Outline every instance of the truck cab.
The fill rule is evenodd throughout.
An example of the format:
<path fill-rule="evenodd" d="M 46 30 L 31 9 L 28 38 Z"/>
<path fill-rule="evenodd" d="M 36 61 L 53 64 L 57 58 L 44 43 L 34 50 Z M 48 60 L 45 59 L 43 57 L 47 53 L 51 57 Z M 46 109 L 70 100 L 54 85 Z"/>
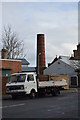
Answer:
<path fill-rule="evenodd" d="M 15 96 L 16 96 L 20 94 L 20 95 L 23 94 L 30 94 L 32 97 L 32 95 L 35 96 L 35 94 L 37 91 L 37 87 L 36 74 L 34 73 L 15 73 L 17 74 L 13 74 L 9 77 L 8 82 L 6 85 L 6 94 L 11 94 L 13 98 Z"/>

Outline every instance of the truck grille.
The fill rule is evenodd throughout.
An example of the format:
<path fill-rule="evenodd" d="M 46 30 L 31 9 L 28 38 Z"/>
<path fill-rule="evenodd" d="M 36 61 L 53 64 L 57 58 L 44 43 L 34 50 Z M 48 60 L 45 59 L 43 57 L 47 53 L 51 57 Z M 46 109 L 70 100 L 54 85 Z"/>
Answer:
<path fill-rule="evenodd" d="M 10 90 L 19 90 L 24 89 L 24 86 L 22 85 L 18 85 L 20 86 L 7 86 L 7 89 Z"/>

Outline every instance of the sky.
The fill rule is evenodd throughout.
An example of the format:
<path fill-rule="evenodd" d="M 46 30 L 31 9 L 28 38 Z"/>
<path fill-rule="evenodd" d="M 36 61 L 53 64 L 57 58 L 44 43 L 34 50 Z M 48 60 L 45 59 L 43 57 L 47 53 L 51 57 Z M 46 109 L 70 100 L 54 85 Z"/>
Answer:
<path fill-rule="evenodd" d="M 19 39 L 24 41 L 24 52 L 26 55 L 26 59 L 30 62 L 30 66 L 36 66 L 36 50 L 37 34 L 45 34 L 45 47 L 46 61 L 46 65 L 51 62 L 52 62 L 56 55 L 58 56 L 62 55 L 69 56 L 73 53 L 73 50 L 77 48 L 78 40 L 78 3 L 76 2 L 5 2 L 5 0 L 3 0 L 2 5 L 2 29 L 3 27 L 4 26 L 11 25 L 13 30 L 14 31 L 16 32 L 19 38 Z M 2 44 L 0 44 L 0 49 L 2 46 Z"/>

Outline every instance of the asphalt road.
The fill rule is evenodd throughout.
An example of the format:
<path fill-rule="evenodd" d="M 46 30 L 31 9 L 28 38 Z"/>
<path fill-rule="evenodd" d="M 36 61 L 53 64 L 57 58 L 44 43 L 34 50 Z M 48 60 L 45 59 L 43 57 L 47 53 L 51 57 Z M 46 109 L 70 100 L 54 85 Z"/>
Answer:
<path fill-rule="evenodd" d="M 39 98 L 33 99 L 25 98 L 21 98 L 16 100 L 8 99 L 2 101 L 2 107 L 1 106 L 0 109 L 2 108 L 2 116 L 4 118 L 76 118 L 80 117 L 78 115 L 78 94 L 76 93 L 68 93 L 62 92 L 61 95 L 54 97 L 48 96 L 50 97 Z"/>

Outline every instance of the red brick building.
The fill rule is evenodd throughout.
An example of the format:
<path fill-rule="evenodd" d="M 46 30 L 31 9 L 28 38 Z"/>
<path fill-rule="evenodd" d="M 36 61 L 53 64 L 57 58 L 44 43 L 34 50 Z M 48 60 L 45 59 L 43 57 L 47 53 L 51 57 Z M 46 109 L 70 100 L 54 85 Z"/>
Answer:
<path fill-rule="evenodd" d="M 14 73 L 21 72 L 21 60 L 5 59 L 0 59 L 0 80 L 3 82 L 0 82 L 0 94 L 1 92 L 1 88 L 2 90 L 2 94 L 5 94 L 6 86 L 5 88 L 6 84 L 6 81 L 7 83 L 8 77 L 9 75 Z M 1 85 L 1 83 L 2 83 L 2 84 Z"/>
<path fill-rule="evenodd" d="M 80 44 L 77 45 L 77 50 L 73 50 L 74 54 L 74 55 L 73 59 L 76 60 L 80 60 Z M 78 74 L 78 82 L 80 88 L 80 68 L 79 68 L 76 70 Z"/>
<path fill-rule="evenodd" d="M 80 60 L 80 44 L 77 45 L 77 50 L 73 50 L 74 54 L 74 59 L 76 60 Z"/>
<path fill-rule="evenodd" d="M 76 69 L 76 71 L 78 74 L 78 87 L 80 87 L 80 68 L 78 69 Z"/>

